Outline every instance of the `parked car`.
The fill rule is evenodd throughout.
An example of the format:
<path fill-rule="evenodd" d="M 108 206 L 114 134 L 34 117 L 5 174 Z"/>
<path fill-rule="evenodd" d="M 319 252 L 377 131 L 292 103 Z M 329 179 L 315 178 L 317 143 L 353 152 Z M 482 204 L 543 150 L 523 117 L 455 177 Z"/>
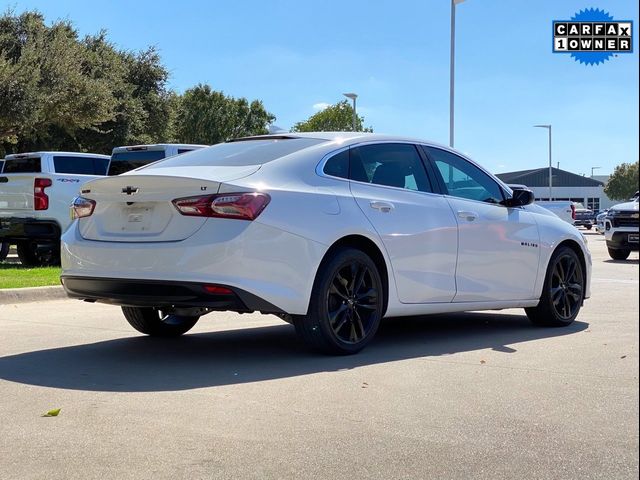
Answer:
<path fill-rule="evenodd" d="M 569 224 L 574 225 L 576 218 L 576 208 L 574 203 L 570 201 L 545 201 L 537 200 L 536 204 L 550 211 Z"/>
<path fill-rule="evenodd" d="M 590 296 L 591 257 L 582 234 L 547 210 L 534 204 L 531 190 L 512 190 L 473 161 L 455 151 L 427 142 L 377 134 L 325 132 L 248 137 L 176 156 L 116 177 L 92 181 L 73 203 L 74 223 L 63 235 L 62 282 L 69 297 L 121 305 L 125 317 L 136 330 L 154 336 L 175 336 L 188 332 L 203 314 L 218 310 L 272 313 L 294 324 L 299 335 L 315 349 L 336 354 L 356 353 L 372 340 L 382 317 L 522 307 L 535 325 L 567 326 L 576 318 L 584 299 Z"/>
<path fill-rule="evenodd" d="M 105 175 L 109 161 L 109 156 L 86 153 L 63 152 L 34 152 L 9 155 L 5 157 L 3 171 L 0 175 L 0 242 L 16 244 L 19 258 L 24 265 L 33 266 L 57 264 L 59 260 L 60 235 L 71 222 L 69 215 L 69 205 L 84 183 Z"/>
<path fill-rule="evenodd" d="M 639 243 L 640 217 L 638 198 L 637 193 L 631 201 L 615 205 L 611 207 L 605 219 L 605 238 L 609 254 L 612 259 L 619 260 L 624 260 L 628 258 L 631 251 L 639 251 Z"/>
<path fill-rule="evenodd" d="M 574 205 L 575 209 L 575 217 L 574 224 L 576 227 L 581 226 L 585 227 L 587 230 L 591 230 L 595 222 L 595 214 L 591 209 L 587 208 L 581 203 L 576 202 Z"/>
<path fill-rule="evenodd" d="M 604 209 L 603 211 L 599 212 L 596 216 L 596 223 L 595 227 L 597 232 L 601 234 L 604 234 L 605 230 L 605 218 L 609 210 L 610 209 Z"/>
<path fill-rule="evenodd" d="M 121 174 L 134 169 L 165 158 L 184 153 L 197 149 L 205 147 L 207 145 L 183 144 L 154 144 L 152 145 L 141 145 L 116 147 L 113 149 L 110 163 L 108 171 L 109 176 Z"/>
<path fill-rule="evenodd" d="M 10 244 L 7 242 L 0 242 L 0 262 L 6 259 L 9 253 L 10 248 Z"/>

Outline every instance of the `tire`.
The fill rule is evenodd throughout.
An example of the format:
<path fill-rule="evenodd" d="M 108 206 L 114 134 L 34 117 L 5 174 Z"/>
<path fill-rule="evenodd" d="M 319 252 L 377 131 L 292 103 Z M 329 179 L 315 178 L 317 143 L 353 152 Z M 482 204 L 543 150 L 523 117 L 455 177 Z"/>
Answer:
<path fill-rule="evenodd" d="M 375 264 L 370 257 L 361 251 L 353 248 L 345 248 L 337 251 L 327 260 L 323 261 L 316 276 L 311 295 L 307 316 L 293 316 L 293 321 L 297 334 L 313 349 L 327 354 L 342 355 L 354 354 L 363 349 L 373 338 L 378 328 L 384 311 L 384 292 L 382 280 Z"/>
<path fill-rule="evenodd" d="M 59 244 L 55 244 L 48 247 L 38 247 L 37 242 L 23 241 L 17 243 L 17 253 L 22 265 L 29 267 L 52 266 L 60 265 L 60 249 Z"/>
<path fill-rule="evenodd" d="M 560 327 L 570 325 L 575 319 L 578 314 L 584 300 L 585 278 L 581 262 L 575 251 L 568 247 L 562 245 L 553 254 L 548 265 L 543 287 L 543 291 L 538 306 L 525 309 L 526 314 L 532 323 L 539 326 Z"/>
<path fill-rule="evenodd" d="M 585 225 L 585 227 L 587 230 L 591 230 L 592 229 L 592 225 Z"/>
<path fill-rule="evenodd" d="M 4 261 L 8 255 L 10 247 L 9 243 L 7 242 L 0 242 L 0 261 Z"/>
<path fill-rule="evenodd" d="M 196 324 L 200 317 L 196 316 L 165 315 L 158 309 L 147 307 L 125 307 L 121 307 L 126 319 L 133 328 L 142 333 L 150 336 L 161 337 L 177 337 L 187 332 Z"/>
<path fill-rule="evenodd" d="M 608 252 L 610 257 L 615 260 L 625 260 L 629 257 L 630 253 L 630 250 L 626 249 L 616 249 L 608 248 Z"/>

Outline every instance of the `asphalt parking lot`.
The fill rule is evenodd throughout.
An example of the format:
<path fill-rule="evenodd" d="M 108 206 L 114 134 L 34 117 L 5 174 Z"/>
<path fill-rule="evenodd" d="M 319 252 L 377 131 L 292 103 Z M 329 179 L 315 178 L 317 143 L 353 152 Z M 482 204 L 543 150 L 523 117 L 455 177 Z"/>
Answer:
<path fill-rule="evenodd" d="M 375 342 L 359 355 L 336 358 L 313 355 L 296 339 L 293 328 L 271 316 L 214 314 L 204 317 L 190 334 L 175 340 L 157 340 L 138 335 L 125 321 L 118 308 L 66 300 L 0 305 L 0 477 L 4 479 L 105 478 L 345 478 L 539 478 L 638 478 L 638 253 L 621 262 L 609 260 L 602 236 L 585 230 L 594 259 L 593 292 L 573 326 L 562 329 L 534 328 L 520 310 L 385 320 Z M 62 408 L 59 417 L 40 416 L 52 408 Z"/>

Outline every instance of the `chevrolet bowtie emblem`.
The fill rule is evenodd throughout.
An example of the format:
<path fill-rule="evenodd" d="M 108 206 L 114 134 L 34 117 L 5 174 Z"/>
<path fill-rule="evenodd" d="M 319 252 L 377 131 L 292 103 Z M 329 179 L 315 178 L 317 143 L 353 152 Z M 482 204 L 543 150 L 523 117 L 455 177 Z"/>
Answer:
<path fill-rule="evenodd" d="M 138 192 L 138 188 L 137 187 L 127 186 L 121 190 L 123 194 L 131 195 L 135 194 Z"/>

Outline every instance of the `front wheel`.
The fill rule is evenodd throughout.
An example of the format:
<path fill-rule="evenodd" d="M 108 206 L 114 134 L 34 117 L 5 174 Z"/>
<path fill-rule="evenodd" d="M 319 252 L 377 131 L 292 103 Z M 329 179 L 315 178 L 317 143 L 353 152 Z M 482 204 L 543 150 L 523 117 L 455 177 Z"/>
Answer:
<path fill-rule="evenodd" d="M 585 286 L 585 278 L 580 260 L 575 251 L 568 247 L 562 246 L 555 251 L 549 262 L 544 282 L 542 295 L 538 306 L 524 309 L 531 322 L 537 325 L 557 327 L 570 325 L 575 319 L 583 303 Z"/>
<path fill-rule="evenodd" d="M 383 284 L 377 268 L 371 258 L 361 251 L 353 248 L 346 248 L 336 252 L 331 259 L 321 265 L 312 290 L 308 314 L 304 316 L 294 316 L 293 319 L 297 334 L 312 348 L 325 353 L 343 355 L 356 353 L 365 347 L 373 338 L 379 326 L 383 314 L 384 302 Z"/>
<path fill-rule="evenodd" d="M 610 257 L 615 260 L 625 260 L 629 257 L 630 253 L 630 250 L 626 249 L 616 249 L 608 248 L 608 252 Z"/>
<path fill-rule="evenodd" d="M 585 225 L 585 227 L 587 230 L 591 230 L 592 229 L 592 225 Z"/>
<path fill-rule="evenodd" d="M 158 309 L 146 307 L 124 307 L 123 305 L 122 310 L 125 317 L 131 326 L 138 331 L 151 336 L 164 337 L 174 337 L 182 335 L 191 329 L 199 320 L 199 316 L 181 316 L 169 314 L 165 314 Z"/>

